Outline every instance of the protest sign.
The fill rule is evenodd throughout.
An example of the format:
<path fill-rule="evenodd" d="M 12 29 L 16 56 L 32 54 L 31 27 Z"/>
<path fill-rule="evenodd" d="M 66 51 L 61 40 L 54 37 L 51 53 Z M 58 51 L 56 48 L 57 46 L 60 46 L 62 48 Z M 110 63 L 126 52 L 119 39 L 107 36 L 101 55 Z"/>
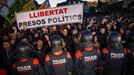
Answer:
<path fill-rule="evenodd" d="M 54 25 L 58 25 L 70 23 L 78 23 L 82 22 L 83 16 L 83 4 L 74 4 L 76 5 L 71 5 L 59 7 L 45 9 L 39 10 L 37 10 L 25 12 L 16 13 L 16 19 L 19 30 L 20 29 L 27 28 L 25 29 L 32 28 L 36 28 L 46 26 Z"/>
<path fill-rule="evenodd" d="M 14 25 L 14 24 L 16 20 L 15 21 L 15 16 L 14 12 L 26 11 L 36 9 L 35 5 L 34 0 L 10 0 L 12 1 L 4 0 L 0 0 L 0 4 L 1 2 L 0 7 L 0 15 L 2 15 L 5 19 L 8 23 L 9 22 L 10 25 Z"/>

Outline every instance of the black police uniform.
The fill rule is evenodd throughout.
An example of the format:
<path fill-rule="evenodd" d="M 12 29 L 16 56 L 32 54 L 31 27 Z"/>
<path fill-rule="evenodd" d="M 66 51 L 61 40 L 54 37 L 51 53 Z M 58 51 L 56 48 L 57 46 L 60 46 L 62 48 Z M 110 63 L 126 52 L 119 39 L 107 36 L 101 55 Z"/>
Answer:
<path fill-rule="evenodd" d="M 101 56 L 99 55 L 101 55 L 99 49 L 98 49 L 94 47 L 93 47 L 92 43 L 92 39 L 93 39 L 92 35 L 90 31 L 85 30 L 85 31 L 82 32 L 80 36 L 81 36 L 82 47 L 81 45 L 82 48 L 79 50 L 78 49 L 75 55 L 75 73 L 78 75 L 96 75 L 96 70 L 99 65 L 99 61 L 101 60 Z"/>
<path fill-rule="evenodd" d="M 40 64 L 38 59 L 30 57 L 29 56 L 31 52 L 31 49 L 33 48 L 31 48 L 29 43 L 27 42 L 21 41 L 17 46 L 16 50 L 18 50 L 18 59 L 15 63 L 14 61 L 13 67 L 14 75 L 45 75 L 43 68 Z"/>
<path fill-rule="evenodd" d="M 120 43 L 121 41 L 121 37 L 119 33 L 115 32 L 111 32 L 108 37 L 108 43 L 107 48 L 104 48 L 103 51 L 103 57 L 104 63 L 103 68 L 104 66 L 103 75 L 121 75 L 125 74 L 126 70 L 126 64 L 127 60 L 126 56 L 126 52 L 123 47 Z"/>
<path fill-rule="evenodd" d="M 53 35 L 50 39 L 51 40 L 52 52 L 46 55 L 45 60 L 45 69 L 48 75 L 70 75 L 73 69 L 72 70 L 73 62 L 72 64 L 72 59 L 69 52 L 62 50 L 62 42 L 61 37 L 57 35 Z M 56 55 L 53 53 L 58 52 L 59 52 L 60 50 L 61 54 Z"/>
<path fill-rule="evenodd" d="M 127 41 L 127 48 L 126 48 L 128 60 L 128 66 L 127 75 L 134 75 L 134 31 L 132 31 L 128 33 L 126 41 Z"/>

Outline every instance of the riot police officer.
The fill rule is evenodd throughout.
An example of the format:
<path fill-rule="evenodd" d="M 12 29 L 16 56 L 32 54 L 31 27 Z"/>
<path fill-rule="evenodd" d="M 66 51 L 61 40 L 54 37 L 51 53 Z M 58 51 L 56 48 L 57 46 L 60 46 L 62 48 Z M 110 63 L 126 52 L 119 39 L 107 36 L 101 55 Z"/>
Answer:
<path fill-rule="evenodd" d="M 18 55 L 18 61 L 17 59 L 15 63 L 14 61 L 13 67 L 14 75 L 45 75 L 43 68 L 40 64 L 39 60 L 35 58 L 33 58 L 29 56 L 31 54 L 32 48 L 30 43 L 29 45 L 29 43 L 25 41 L 20 41 L 22 42 L 18 43 L 16 47 L 18 47 L 16 49 L 18 53 L 17 57 Z"/>
<path fill-rule="evenodd" d="M 134 75 L 134 31 L 132 31 L 128 33 L 126 41 L 127 41 L 127 48 L 126 48 L 128 59 L 128 70 L 127 74 L 130 75 Z"/>
<path fill-rule="evenodd" d="M 45 60 L 45 69 L 48 75 L 70 75 L 72 71 L 72 59 L 69 52 L 66 51 L 62 49 L 62 38 L 58 35 L 54 34 L 56 35 L 52 35 L 50 38 L 51 45 L 52 51 L 51 53 L 50 51 L 50 53 L 46 55 Z"/>
<path fill-rule="evenodd" d="M 103 55 L 104 63 L 103 67 L 104 67 L 103 75 L 119 75 L 126 74 L 123 72 L 126 72 L 126 68 L 125 70 L 126 66 L 126 59 L 127 61 L 126 56 L 126 52 L 121 44 L 121 35 L 117 32 L 111 32 L 108 36 L 108 40 L 107 47 L 103 49 Z"/>
<path fill-rule="evenodd" d="M 75 65 L 74 63 L 75 67 L 75 71 L 76 75 L 96 75 L 96 72 L 95 71 L 98 66 L 99 66 L 100 56 L 100 50 L 94 47 L 93 44 L 93 37 L 90 31 L 89 30 L 85 30 L 81 32 L 80 36 L 81 46 L 80 50 L 77 50 L 75 56 Z"/>

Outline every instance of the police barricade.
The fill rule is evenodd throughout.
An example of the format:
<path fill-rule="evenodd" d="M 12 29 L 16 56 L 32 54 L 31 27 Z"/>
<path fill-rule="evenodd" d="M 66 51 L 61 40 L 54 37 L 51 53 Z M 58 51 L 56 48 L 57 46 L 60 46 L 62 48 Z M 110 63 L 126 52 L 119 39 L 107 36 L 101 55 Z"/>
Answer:
<path fill-rule="evenodd" d="M 78 23 L 82 22 L 83 18 L 83 4 L 74 4 L 76 5 L 71 5 L 59 7 L 51 8 L 40 10 L 36 10 L 32 11 L 22 12 L 16 13 L 16 18 L 17 24 L 19 29 L 21 30 L 25 28 L 27 29 L 32 28 L 36 28 L 46 26 L 54 25 L 58 25 L 70 23 Z"/>

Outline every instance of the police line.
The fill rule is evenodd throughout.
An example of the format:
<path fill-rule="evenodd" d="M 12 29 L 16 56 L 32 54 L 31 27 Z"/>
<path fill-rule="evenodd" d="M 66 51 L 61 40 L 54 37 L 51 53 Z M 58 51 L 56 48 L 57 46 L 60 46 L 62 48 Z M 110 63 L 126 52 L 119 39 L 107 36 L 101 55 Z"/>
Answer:
<path fill-rule="evenodd" d="M 58 25 L 70 23 L 78 23 L 82 22 L 83 16 L 83 4 L 74 4 L 76 5 L 71 5 L 59 7 L 52 8 L 40 10 L 36 10 L 32 11 L 22 12 L 16 13 L 16 18 L 17 24 L 19 29 L 21 30 L 25 28 L 27 29 L 32 28 L 36 28 L 46 26 L 54 25 Z"/>

